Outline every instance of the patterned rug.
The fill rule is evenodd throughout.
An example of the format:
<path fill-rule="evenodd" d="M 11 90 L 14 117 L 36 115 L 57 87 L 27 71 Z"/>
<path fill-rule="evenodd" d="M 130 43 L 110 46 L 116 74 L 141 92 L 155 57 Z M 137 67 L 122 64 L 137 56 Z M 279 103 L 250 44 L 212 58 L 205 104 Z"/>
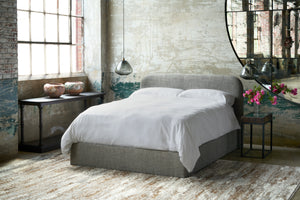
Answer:
<path fill-rule="evenodd" d="M 124 172 L 120 171 L 76 166 L 71 166 L 68 159 L 63 157 L 57 150 L 53 152 L 42 154 L 28 154 L 0 165 L 0 199 L 103 199 L 108 200 L 139 199 L 157 199 L 161 200 L 178 199 L 207 199 L 211 200 L 240 199 L 289 199 L 299 184 L 300 178 L 300 167 L 293 167 L 222 160 L 215 162 L 202 170 L 197 174 L 188 178 L 183 178 L 156 176 L 147 174 Z"/>

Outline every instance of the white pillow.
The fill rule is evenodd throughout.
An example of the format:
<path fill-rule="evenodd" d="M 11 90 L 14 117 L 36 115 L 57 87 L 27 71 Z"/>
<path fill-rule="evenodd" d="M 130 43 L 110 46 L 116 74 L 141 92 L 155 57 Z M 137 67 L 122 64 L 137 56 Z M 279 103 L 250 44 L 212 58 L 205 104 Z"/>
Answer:
<path fill-rule="evenodd" d="M 180 89 L 173 88 L 159 87 L 149 87 L 147 88 L 142 88 L 138 90 L 137 90 L 130 95 L 130 97 L 135 97 L 141 95 L 148 95 L 160 97 L 165 96 L 171 97 L 175 97 L 184 90 Z"/>
<path fill-rule="evenodd" d="M 227 104 L 232 106 L 234 104 L 235 98 L 235 97 L 228 93 L 224 91 L 212 89 L 190 89 L 182 92 L 178 95 L 178 97 L 191 98 L 203 98 L 215 100 L 219 102 Z"/>

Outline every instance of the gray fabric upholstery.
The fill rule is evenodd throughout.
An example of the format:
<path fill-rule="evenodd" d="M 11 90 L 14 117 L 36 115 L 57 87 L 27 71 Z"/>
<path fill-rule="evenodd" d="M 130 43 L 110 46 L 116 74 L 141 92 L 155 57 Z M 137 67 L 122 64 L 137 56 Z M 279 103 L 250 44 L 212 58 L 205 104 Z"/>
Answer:
<path fill-rule="evenodd" d="M 147 149 L 142 149 L 130 147 L 114 146 L 97 144 L 83 143 L 77 143 L 72 145 L 71 154 L 71 164 L 76 165 L 88 166 L 122 170 L 146 173 L 169 176 L 184 177 L 190 175 L 183 166 L 179 160 L 178 152 L 163 151 Z M 203 88 L 223 90 L 230 93 L 236 97 L 234 106 L 234 110 L 239 121 L 243 113 L 243 99 L 242 95 L 243 89 L 241 82 L 237 77 L 231 76 L 205 75 L 158 74 L 156 75 L 150 75 L 144 78 L 141 83 L 141 87 L 167 87 L 185 89 Z M 213 140 L 202 145 L 199 148 L 201 155 L 192 173 L 194 173 L 216 160 L 237 148 L 239 144 L 239 131 L 233 131 L 215 140 Z"/>
<path fill-rule="evenodd" d="M 236 137 L 236 130 L 215 140 L 213 140 L 204 144 L 199 147 L 199 151 L 201 152 L 201 156 L 197 162 L 196 165 L 191 174 L 188 173 L 179 160 L 178 152 L 168 151 L 164 151 L 118 146 L 87 143 L 77 143 L 72 145 L 71 154 L 71 165 L 77 165 L 95 167 L 120 170 L 153 174 L 158 175 L 181 177 L 186 177 L 196 172 L 221 157 L 237 148 Z"/>

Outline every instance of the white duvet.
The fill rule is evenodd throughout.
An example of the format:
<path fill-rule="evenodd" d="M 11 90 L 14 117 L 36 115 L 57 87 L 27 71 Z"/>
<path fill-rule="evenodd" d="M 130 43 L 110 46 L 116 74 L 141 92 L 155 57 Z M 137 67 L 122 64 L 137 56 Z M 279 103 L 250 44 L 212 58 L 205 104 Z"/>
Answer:
<path fill-rule="evenodd" d="M 159 97 L 142 95 L 91 107 L 79 115 L 71 124 L 63 136 L 61 142 L 62 154 L 68 154 L 73 143 L 82 142 L 124 146 L 129 146 L 138 148 L 162 150 L 175 151 L 179 153 L 180 160 L 185 168 L 190 172 L 194 167 L 196 162 L 200 155 L 199 148 L 200 145 L 217 138 L 233 130 L 240 128 L 231 106 L 225 103 L 213 100 L 176 97 Z"/>

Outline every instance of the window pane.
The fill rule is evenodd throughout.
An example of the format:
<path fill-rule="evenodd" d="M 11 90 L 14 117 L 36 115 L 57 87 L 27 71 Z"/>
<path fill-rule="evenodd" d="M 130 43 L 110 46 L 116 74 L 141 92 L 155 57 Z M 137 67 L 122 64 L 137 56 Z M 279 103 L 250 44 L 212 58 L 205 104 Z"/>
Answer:
<path fill-rule="evenodd" d="M 78 72 L 82 71 L 83 59 L 83 46 L 81 45 L 77 45 L 79 46 L 72 46 L 72 72 Z"/>
<path fill-rule="evenodd" d="M 273 46 L 273 56 L 276 57 L 282 57 L 282 35 L 281 37 L 282 31 L 282 12 L 278 11 L 273 11 Z"/>
<path fill-rule="evenodd" d="M 76 52 L 77 54 L 76 50 L 76 46 L 73 45 L 72 48 L 72 72 L 77 72 L 77 68 L 76 65 L 77 67 L 76 60 L 77 59 Z"/>
<path fill-rule="evenodd" d="M 82 19 L 80 18 L 72 17 L 72 44 L 82 44 L 83 40 L 82 33 Z"/>
<path fill-rule="evenodd" d="M 57 0 L 45 0 L 45 11 L 49 13 L 57 13 Z"/>
<path fill-rule="evenodd" d="M 269 21 L 270 13 L 269 11 L 262 11 L 260 12 L 256 12 L 255 20 L 254 25 L 254 42 L 255 40 L 254 49 L 254 54 L 257 55 L 263 56 L 265 58 L 270 58 L 271 54 L 271 46 L 270 29 L 270 25 Z"/>
<path fill-rule="evenodd" d="M 227 3 L 227 11 L 242 11 L 243 5 L 242 7 L 242 2 L 244 1 L 238 0 L 228 0 Z"/>
<path fill-rule="evenodd" d="M 83 12 L 82 11 L 82 0 L 72 0 L 72 15 L 77 15 L 82 16 Z"/>
<path fill-rule="evenodd" d="M 17 9 L 29 10 L 29 0 L 18 0 L 17 3 Z"/>
<path fill-rule="evenodd" d="M 241 58 L 246 57 L 247 53 L 247 24 L 243 22 L 245 22 L 247 18 L 246 13 L 242 12 L 235 12 L 237 13 L 232 13 L 232 15 L 228 15 L 228 17 L 231 17 L 230 21 L 236 21 L 236 23 L 234 25 L 232 24 L 228 27 L 231 38 L 232 43 L 237 53 Z"/>
<path fill-rule="evenodd" d="M 43 12 L 43 1 L 41 0 L 31 0 L 31 9 L 32 11 L 36 11 Z"/>
<path fill-rule="evenodd" d="M 49 74 L 53 74 L 58 73 L 58 46 L 56 45 L 46 45 L 46 73 Z"/>
<path fill-rule="evenodd" d="M 292 38 L 292 42 L 290 50 L 291 50 L 291 58 L 293 58 L 297 57 L 297 53 L 296 55 L 295 52 L 296 45 L 294 45 L 298 42 L 295 43 L 296 39 L 295 37 L 298 31 L 299 30 L 295 31 L 298 27 L 298 23 L 296 26 L 296 22 L 298 21 L 297 17 L 298 19 L 298 10 L 297 12 L 293 11 L 291 11 L 290 18 L 290 35 Z"/>
<path fill-rule="evenodd" d="M 69 12 L 70 0 L 59 0 L 59 14 L 69 15 Z"/>
<path fill-rule="evenodd" d="M 42 44 L 32 44 L 32 75 L 38 75 L 45 74 L 44 63 L 44 45 Z"/>
<path fill-rule="evenodd" d="M 44 19 L 43 21 L 44 15 L 40 13 L 31 13 L 31 37 L 32 41 L 44 41 Z"/>
<path fill-rule="evenodd" d="M 57 15 L 46 14 L 46 41 L 49 42 L 58 42 L 57 25 Z"/>
<path fill-rule="evenodd" d="M 18 17 L 17 15 L 18 19 L 18 40 L 25 41 L 29 41 L 29 13 L 25 11 L 26 12 L 22 11 L 18 11 Z"/>
<path fill-rule="evenodd" d="M 277 1 L 273 1 L 273 8 L 274 10 L 279 9 L 283 9 L 283 1 L 281 0 L 275 0 Z"/>
<path fill-rule="evenodd" d="M 69 17 L 65 16 L 59 16 L 59 42 L 71 42 L 69 38 L 70 37 L 69 30 Z"/>
<path fill-rule="evenodd" d="M 18 74 L 21 75 L 30 75 L 30 45 L 28 44 L 18 44 Z"/>
<path fill-rule="evenodd" d="M 70 73 L 70 46 L 68 45 L 60 45 L 60 73 Z"/>

